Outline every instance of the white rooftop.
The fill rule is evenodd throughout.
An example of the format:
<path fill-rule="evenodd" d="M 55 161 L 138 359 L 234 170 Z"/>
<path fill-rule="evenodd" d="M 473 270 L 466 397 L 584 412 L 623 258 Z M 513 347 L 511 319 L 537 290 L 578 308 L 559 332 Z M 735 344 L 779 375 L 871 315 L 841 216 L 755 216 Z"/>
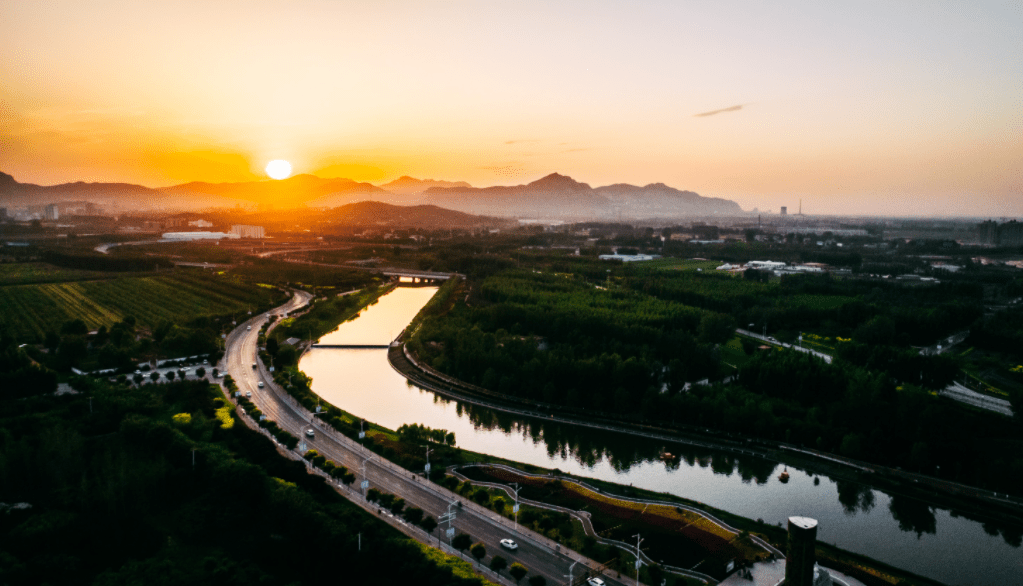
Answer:
<path fill-rule="evenodd" d="M 789 522 L 798 527 L 804 529 L 810 529 L 816 527 L 819 522 L 815 519 L 807 517 L 793 516 L 789 518 Z"/>

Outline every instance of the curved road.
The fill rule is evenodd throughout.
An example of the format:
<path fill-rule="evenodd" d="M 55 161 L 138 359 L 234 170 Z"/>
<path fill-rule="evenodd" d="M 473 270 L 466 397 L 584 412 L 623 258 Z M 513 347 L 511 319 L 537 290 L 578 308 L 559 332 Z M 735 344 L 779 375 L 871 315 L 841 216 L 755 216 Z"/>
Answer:
<path fill-rule="evenodd" d="M 307 304 L 312 295 L 298 291 L 291 301 L 277 309 L 255 316 L 232 331 L 226 339 L 226 369 L 236 382 L 241 393 L 251 393 L 253 401 L 266 416 L 301 440 L 300 449 L 315 449 L 331 461 L 345 466 L 358 477 L 357 488 L 363 480 L 369 481 L 369 486 L 405 499 L 409 506 L 416 506 L 438 519 L 450 510 L 455 511 L 456 517 L 452 525 L 456 531 L 468 533 L 473 539 L 484 543 L 488 554 L 483 563 L 488 565 L 490 557 L 499 553 L 511 563 L 518 562 L 530 569 L 530 574 L 543 574 L 550 584 L 566 584 L 570 564 L 576 563 L 573 574 L 576 579 L 586 571 L 585 566 L 596 568 L 599 564 L 574 552 L 568 551 L 535 532 L 526 529 L 439 486 L 386 461 L 340 433 L 335 432 L 298 404 L 273 382 L 272 376 L 257 359 L 257 342 L 260 328 L 271 314 L 292 311 Z M 510 537 L 520 545 L 516 552 L 500 548 L 499 541 Z M 364 498 L 358 490 L 338 489 L 341 494 L 352 500 Z M 443 538 L 447 523 L 441 523 L 428 544 Z M 612 585 L 625 584 L 609 576 L 604 576 L 605 583 Z M 306 436 L 306 430 L 314 430 L 313 437 Z M 258 382 L 263 382 L 265 388 L 259 389 Z"/>

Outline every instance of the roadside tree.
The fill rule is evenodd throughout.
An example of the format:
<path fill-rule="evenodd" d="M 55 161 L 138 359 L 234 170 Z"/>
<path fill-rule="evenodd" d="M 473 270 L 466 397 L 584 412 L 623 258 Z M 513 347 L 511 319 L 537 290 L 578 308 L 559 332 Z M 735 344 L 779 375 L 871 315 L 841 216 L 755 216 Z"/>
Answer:
<path fill-rule="evenodd" d="M 527 567 L 520 563 L 516 562 L 510 565 L 509 572 L 516 583 L 517 583 L 528 574 L 529 571 Z"/>

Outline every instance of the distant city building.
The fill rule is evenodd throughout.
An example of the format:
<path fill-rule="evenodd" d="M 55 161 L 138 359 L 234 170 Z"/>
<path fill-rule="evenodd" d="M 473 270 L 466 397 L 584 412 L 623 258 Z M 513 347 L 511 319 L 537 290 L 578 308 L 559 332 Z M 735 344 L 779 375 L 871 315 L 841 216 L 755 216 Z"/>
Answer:
<path fill-rule="evenodd" d="M 192 221 L 188 222 L 188 226 L 194 226 L 198 228 L 208 228 L 213 226 L 213 223 L 202 219 Z"/>
<path fill-rule="evenodd" d="M 50 204 L 45 206 L 44 215 L 44 219 L 49 220 L 55 220 L 59 219 L 59 215 L 58 206 L 55 204 Z"/>
<path fill-rule="evenodd" d="M 623 262 L 627 262 L 648 261 L 660 258 L 660 255 L 648 255 L 642 254 L 630 255 L 616 254 L 604 255 L 599 255 L 599 260 L 619 260 Z"/>
<path fill-rule="evenodd" d="M 260 226 L 238 225 L 232 225 L 231 232 L 241 238 L 265 238 L 265 232 L 264 227 Z"/>
<path fill-rule="evenodd" d="M 226 238 L 233 239 L 241 238 L 238 234 L 219 232 L 170 232 L 162 234 L 163 240 L 180 241 L 209 240 L 218 240 Z"/>
<path fill-rule="evenodd" d="M 787 208 L 786 206 L 782 206 L 780 209 L 780 215 L 784 216 L 787 215 Z"/>
<path fill-rule="evenodd" d="M 766 270 L 774 270 L 783 268 L 786 266 L 786 262 L 775 261 L 749 261 L 746 265 L 747 268 Z"/>
<path fill-rule="evenodd" d="M 7 213 L 7 209 L 8 208 L 4 207 L 0 209 L 0 221 L 4 221 L 8 218 Z"/>
<path fill-rule="evenodd" d="M 1007 246 L 1023 245 L 1023 223 L 1014 220 L 1000 224 L 990 220 L 978 225 L 978 234 L 982 243 Z"/>

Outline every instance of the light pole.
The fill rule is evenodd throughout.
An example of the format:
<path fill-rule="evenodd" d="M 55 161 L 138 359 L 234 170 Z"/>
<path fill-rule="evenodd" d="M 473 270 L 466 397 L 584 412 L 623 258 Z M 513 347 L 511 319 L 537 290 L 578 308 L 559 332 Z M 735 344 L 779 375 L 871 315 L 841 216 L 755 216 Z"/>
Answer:
<path fill-rule="evenodd" d="M 569 568 L 569 572 L 567 576 L 568 578 L 568 586 L 573 586 L 573 569 L 576 564 L 579 563 L 577 559 L 576 561 L 575 561 L 571 564 Z"/>
<path fill-rule="evenodd" d="M 513 483 L 515 494 L 515 504 L 513 505 L 513 509 L 515 528 L 516 532 L 518 531 L 517 520 L 517 515 L 519 510 L 518 493 L 520 488 L 518 483 Z"/>
<path fill-rule="evenodd" d="M 431 467 L 429 461 L 429 455 L 432 450 L 429 445 L 425 445 L 421 447 L 426 448 L 426 462 L 425 469 L 427 480 L 429 479 L 429 475 Z"/>
<path fill-rule="evenodd" d="M 366 497 L 367 491 L 369 484 L 366 474 L 366 465 L 369 460 L 376 458 L 376 455 L 372 455 L 363 459 L 361 464 L 362 480 L 362 485 L 364 500 Z"/>
<path fill-rule="evenodd" d="M 642 562 L 640 556 L 640 544 L 643 540 L 640 538 L 640 534 L 633 536 L 637 539 L 635 556 L 636 556 L 635 566 L 636 572 L 636 586 L 639 586 L 639 572 Z"/>

